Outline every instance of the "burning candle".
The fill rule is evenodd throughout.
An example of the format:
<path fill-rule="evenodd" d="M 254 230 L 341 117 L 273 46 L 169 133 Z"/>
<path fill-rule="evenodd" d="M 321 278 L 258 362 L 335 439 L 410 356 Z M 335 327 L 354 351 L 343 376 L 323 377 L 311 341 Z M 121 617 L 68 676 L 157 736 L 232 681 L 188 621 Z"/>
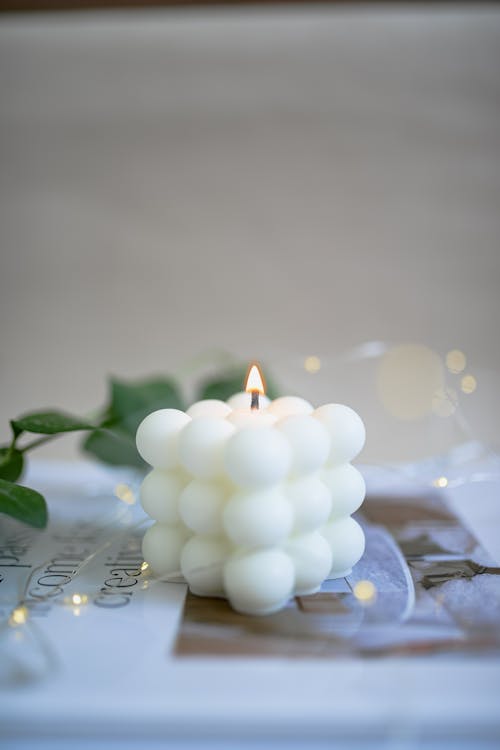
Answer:
<path fill-rule="evenodd" d="M 154 468 L 142 483 L 141 498 L 145 511 L 157 522 L 146 531 L 143 544 L 144 557 L 156 574 L 167 577 L 181 572 L 194 594 L 226 597 L 237 611 L 260 616 L 281 609 L 292 595 L 316 592 L 325 578 L 346 575 L 364 552 L 364 534 L 351 515 L 362 503 L 366 489 L 361 474 L 350 463 L 364 445 L 365 433 L 362 421 L 351 408 L 333 403 L 315 408 L 301 397 L 289 396 L 269 401 L 258 365 L 249 367 L 245 391 L 225 401 L 209 400 L 194 403 L 186 413 L 172 409 L 158 410 L 144 419 L 137 431 L 138 452 Z"/>

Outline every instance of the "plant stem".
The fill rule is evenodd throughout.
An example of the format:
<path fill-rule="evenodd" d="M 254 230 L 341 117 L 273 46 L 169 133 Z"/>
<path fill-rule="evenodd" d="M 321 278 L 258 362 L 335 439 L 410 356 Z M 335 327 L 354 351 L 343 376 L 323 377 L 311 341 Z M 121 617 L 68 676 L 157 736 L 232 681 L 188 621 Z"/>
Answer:
<path fill-rule="evenodd" d="M 46 443 L 60 436 L 65 433 L 58 433 L 51 435 L 46 435 L 31 442 L 21 448 L 17 449 L 24 453 L 30 450 Z"/>
<path fill-rule="evenodd" d="M 54 439 L 61 437 L 69 433 L 63 432 L 59 432 L 59 433 L 47 435 L 36 439 L 22 447 L 16 446 L 20 452 L 24 453 L 32 449 L 49 442 Z M 125 437 L 106 427 L 98 424 L 93 430 L 98 430 L 110 435 L 124 439 Z M 129 438 L 132 443 L 134 438 Z"/>

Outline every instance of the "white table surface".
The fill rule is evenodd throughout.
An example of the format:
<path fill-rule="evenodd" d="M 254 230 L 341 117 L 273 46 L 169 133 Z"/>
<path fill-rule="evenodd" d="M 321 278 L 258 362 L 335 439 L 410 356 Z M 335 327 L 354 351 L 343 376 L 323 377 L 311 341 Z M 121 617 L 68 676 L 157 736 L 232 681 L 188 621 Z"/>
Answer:
<path fill-rule="evenodd" d="M 37 619 L 37 625 L 57 655 L 57 667 L 46 679 L 0 691 L 0 737 L 7 750 L 58 748 L 144 747 L 193 748 L 210 747 L 322 749 L 328 747 L 367 748 L 493 750 L 500 737 L 498 702 L 500 675 L 498 659 L 478 656 L 371 659 L 346 658 L 333 660 L 269 658 L 265 659 L 173 658 L 170 653 L 184 596 L 184 585 L 160 585 L 134 597 L 131 606 L 121 610 L 100 610 L 94 607 L 76 619 L 66 607 L 52 607 L 48 618 Z M 86 500 L 90 516 L 100 519 L 98 507 L 106 518 L 113 499 L 112 489 L 123 474 L 119 469 L 109 474 L 92 465 L 33 464 L 28 481 L 46 491 L 51 506 L 69 522 L 74 514 L 84 518 Z M 499 536 L 489 532 L 499 524 L 498 481 L 479 484 L 466 483 L 443 493 L 500 564 Z M 416 486 L 391 473 L 364 467 L 369 492 L 414 493 Z M 91 491 L 86 498 L 78 492 Z"/>

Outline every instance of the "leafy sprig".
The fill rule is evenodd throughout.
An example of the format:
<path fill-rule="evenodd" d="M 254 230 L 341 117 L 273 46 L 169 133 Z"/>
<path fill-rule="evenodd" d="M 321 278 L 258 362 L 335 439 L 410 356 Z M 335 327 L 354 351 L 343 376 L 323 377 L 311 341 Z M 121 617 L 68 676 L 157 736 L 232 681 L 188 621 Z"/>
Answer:
<path fill-rule="evenodd" d="M 26 454 L 40 446 L 67 433 L 84 432 L 81 449 L 103 463 L 115 466 L 128 466 L 144 470 L 146 466 L 135 447 L 135 434 L 139 423 L 151 412 L 161 408 L 185 409 L 186 405 L 179 384 L 171 377 L 157 376 L 134 381 L 111 378 L 108 385 L 108 402 L 93 419 L 81 418 L 56 409 L 32 411 L 10 421 L 11 441 L 0 447 L 0 513 L 4 513 L 36 528 L 43 528 L 47 525 L 48 514 L 46 500 L 40 493 L 19 483 L 25 466 Z M 241 390 L 246 368 L 239 367 L 207 379 L 199 384 L 194 400 L 211 398 L 225 400 L 234 393 Z M 277 389 L 267 380 L 268 392 L 271 398 L 275 397 Z M 29 435 L 39 436 L 30 440 Z"/>

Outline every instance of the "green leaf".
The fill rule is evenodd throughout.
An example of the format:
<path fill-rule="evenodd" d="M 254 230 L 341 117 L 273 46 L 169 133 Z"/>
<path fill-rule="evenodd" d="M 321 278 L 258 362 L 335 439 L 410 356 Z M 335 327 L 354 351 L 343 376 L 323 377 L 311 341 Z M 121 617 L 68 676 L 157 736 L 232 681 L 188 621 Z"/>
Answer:
<path fill-rule="evenodd" d="M 65 432 L 94 429 L 94 426 L 77 417 L 59 411 L 52 410 L 48 411 L 39 411 L 26 414 L 12 421 L 11 423 L 15 432 L 24 431 L 32 433 L 50 435 Z"/>
<path fill-rule="evenodd" d="M 243 390 L 247 369 L 247 367 L 229 371 L 224 374 L 213 377 L 202 382 L 197 395 L 196 400 L 209 399 L 217 399 L 225 401 L 231 396 Z M 266 394 L 272 399 L 276 398 L 279 394 L 277 389 L 273 382 L 266 376 Z"/>
<path fill-rule="evenodd" d="M 173 379 L 161 377 L 155 377 L 133 382 L 128 382 L 116 379 L 111 379 L 111 392 L 110 415 L 123 430 L 135 438 L 135 434 L 138 426 L 145 416 L 158 409 L 167 408 L 185 409 L 178 385 Z"/>
<path fill-rule="evenodd" d="M 24 461 L 22 452 L 10 446 L 0 447 L 0 478 L 13 482 L 17 480 L 22 473 Z"/>
<path fill-rule="evenodd" d="M 115 379 L 110 380 L 110 403 L 104 408 L 102 426 L 108 428 L 94 430 L 84 441 L 82 445 L 83 449 L 106 464 L 144 468 L 145 464 L 138 454 L 135 444 L 135 434 L 138 426 L 144 417 L 157 409 L 166 408 L 185 409 L 177 383 L 173 379 L 162 377 L 153 377 L 132 382 Z"/>
<path fill-rule="evenodd" d="M 135 443 L 135 439 L 128 434 L 114 428 L 113 432 L 97 430 L 89 435 L 82 444 L 82 449 L 104 463 L 119 466 L 130 466 L 144 468 L 146 465 L 138 454 Z"/>
<path fill-rule="evenodd" d="M 1 479 L 0 480 L 0 511 L 36 528 L 45 528 L 48 519 L 46 503 L 44 497 L 39 493 L 29 488 Z"/>

